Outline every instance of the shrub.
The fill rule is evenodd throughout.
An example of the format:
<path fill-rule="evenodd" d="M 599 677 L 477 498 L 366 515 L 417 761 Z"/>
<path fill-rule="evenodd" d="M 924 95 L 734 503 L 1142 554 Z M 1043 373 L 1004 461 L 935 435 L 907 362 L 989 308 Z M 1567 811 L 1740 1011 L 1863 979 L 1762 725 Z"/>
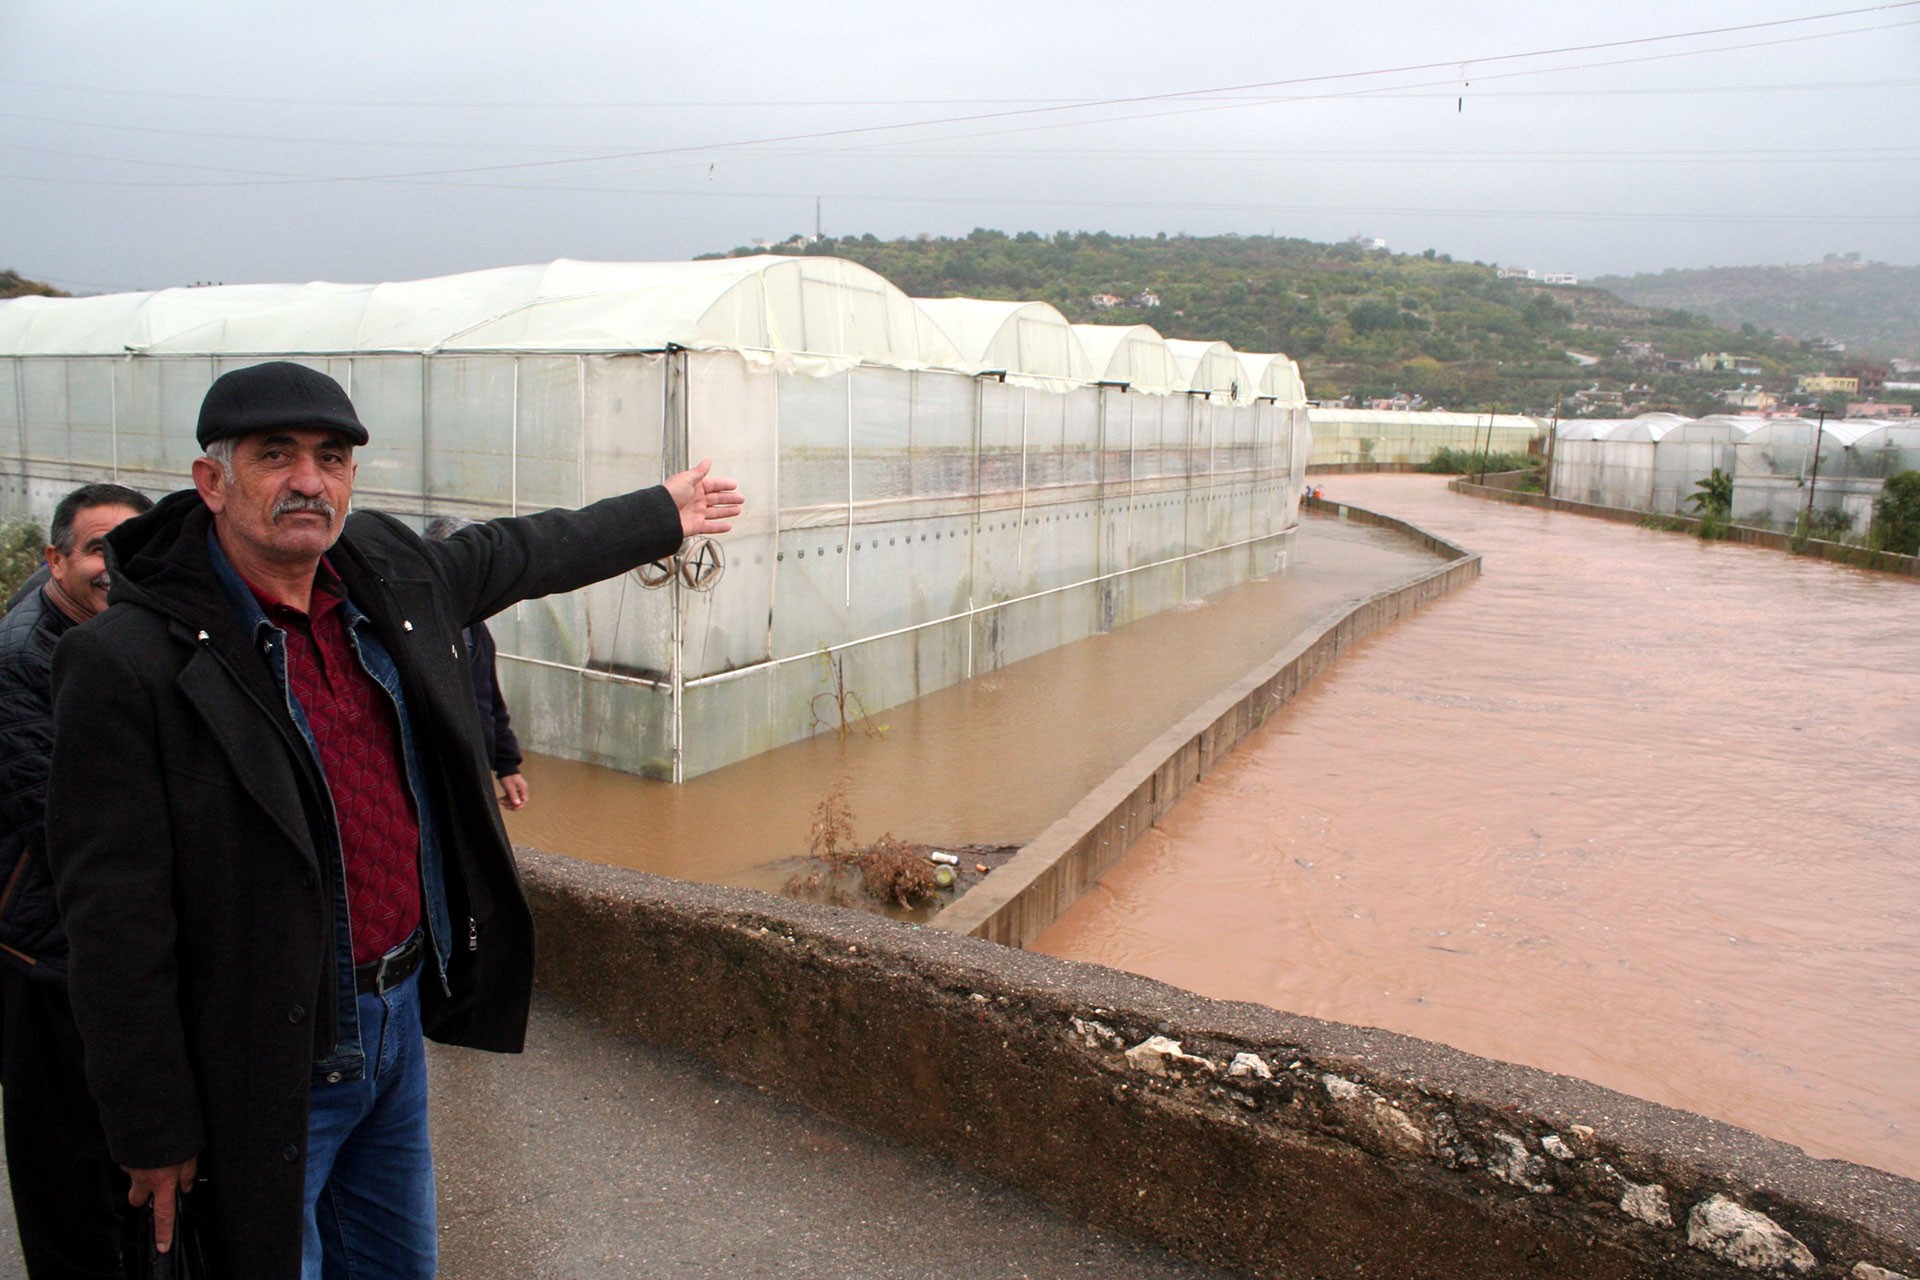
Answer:
<path fill-rule="evenodd" d="M 1541 461 L 1526 454 L 1495 452 L 1482 455 L 1478 450 L 1443 447 L 1436 450 L 1421 470 L 1431 473 L 1461 475 L 1465 474 L 1496 473 L 1537 469 Z"/>
<path fill-rule="evenodd" d="M 1730 511 L 1733 493 L 1733 478 L 1722 469 L 1715 467 L 1708 478 L 1697 481 L 1695 493 L 1689 495 L 1688 501 L 1703 519 L 1718 517 L 1724 519 Z"/>
<path fill-rule="evenodd" d="M 41 526 L 30 520 L 11 520 L 0 523 L 0 603 L 9 598 L 43 561 L 46 543 L 45 533 Z"/>
<path fill-rule="evenodd" d="M 1885 550 L 1910 555 L 1920 554 L 1920 471 L 1908 470 L 1888 478 L 1874 505 L 1874 526 Z"/>
<path fill-rule="evenodd" d="M 839 782 L 815 806 L 804 869 L 790 878 L 785 889 L 791 895 L 822 900 L 841 906 L 853 905 L 847 882 L 857 878 L 866 894 L 875 900 L 909 910 L 935 891 L 937 871 L 924 855 L 889 833 L 865 847 L 853 843 L 853 816 L 843 782 Z"/>

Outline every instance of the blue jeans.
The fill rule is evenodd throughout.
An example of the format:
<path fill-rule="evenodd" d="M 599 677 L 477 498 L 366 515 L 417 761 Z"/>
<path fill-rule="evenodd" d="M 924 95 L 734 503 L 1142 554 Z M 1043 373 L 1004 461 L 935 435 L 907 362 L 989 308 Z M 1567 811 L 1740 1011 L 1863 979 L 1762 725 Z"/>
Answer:
<path fill-rule="evenodd" d="M 431 1280 L 438 1260 L 435 1186 L 428 1126 L 426 1069 L 417 972 L 387 993 L 358 995 L 359 1026 L 366 1065 L 365 1078 L 311 1086 L 302 1273 L 304 1280 Z"/>

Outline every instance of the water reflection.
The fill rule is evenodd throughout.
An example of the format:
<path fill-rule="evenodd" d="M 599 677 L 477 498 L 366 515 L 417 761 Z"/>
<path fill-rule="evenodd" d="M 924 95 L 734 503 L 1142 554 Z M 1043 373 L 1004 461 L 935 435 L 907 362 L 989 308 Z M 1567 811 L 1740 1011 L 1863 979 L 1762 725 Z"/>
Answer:
<path fill-rule="evenodd" d="M 1485 553 L 1483 579 L 1356 648 L 1202 784 L 1036 944 L 1036 949 L 1133 970 L 1200 992 L 1404 1032 L 1588 1079 L 1792 1141 L 1811 1152 L 1920 1176 L 1920 770 L 1920 583 L 1767 551 L 1459 498 L 1430 477 L 1329 477 L 1327 495 L 1386 510 Z"/>

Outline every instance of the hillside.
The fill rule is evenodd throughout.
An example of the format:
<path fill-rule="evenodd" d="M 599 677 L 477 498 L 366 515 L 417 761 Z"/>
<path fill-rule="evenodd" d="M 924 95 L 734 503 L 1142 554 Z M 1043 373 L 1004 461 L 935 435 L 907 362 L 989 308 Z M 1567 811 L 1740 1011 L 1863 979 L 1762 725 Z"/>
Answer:
<path fill-rule="evenodd" d="M 63 297 L 69 295 L 46 284 L 24 278 L 11 269 L 0 269 L 0 299 L 24 296 L 42 296 Z"/>
<path fill-rule="evenodd" d="M 1633 303 L 1647 307 L 1684 308 L 1731 326 L 1748 325 L 1802 339 L 1832 339 L 1846 344 L 1851 354 L 1920 359 L 1920 268 L 1861 261 L 1858 254 L 1834 255 L 1817 264 L 1677 270 L 1623 277 L 1603 277 L 1592 282 Z"/>
<path fill-rule="evenodd" d="M 1418 397 L 1419 407 L 1547 413 L 1616 415 L 1654 409 L 1700 414 L 1725 410 L 1713 393 L 1745 382 L 1789 392 L 1798 374 L 1820 371 L 1821 359 L 1800 342 L 1727 329 L 1695 313 L 1637 306 L 1601 289 L 1499 279 L 1493 265 L 1456 262 L 1442 254 L 1402 255 L 1356 245 L 1256 236 L 1124 238 L 1103 233 L 1007 234 L 979 229 L 964 238 L 878 239 L 870 235 L 790 241 L 773 252 L 835 255 L 860 261 L 916 296 L 966 296 L 1049 301 L 1075 322 L 1152 325 L 1168 337 L 1221 339 L 1244 351 L 1283 351 L 1298 360 L 1315 398 Z M 1731 351 L 1745 358 L 1746 371 L 1702 372 L 1692 363 L 1702 352 Z M 741 247 L 733 255 L 768 251 Z"/>

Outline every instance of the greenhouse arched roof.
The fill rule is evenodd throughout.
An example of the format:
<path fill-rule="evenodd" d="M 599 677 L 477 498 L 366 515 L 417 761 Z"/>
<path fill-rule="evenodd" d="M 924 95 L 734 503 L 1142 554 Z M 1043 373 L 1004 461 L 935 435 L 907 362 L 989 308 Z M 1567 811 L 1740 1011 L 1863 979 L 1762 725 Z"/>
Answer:
<path fill-rule="evenodd" d="M 743 349 L 840 358 L 911 367 L 964 367 L 944 333 L 896 286 L 861 265 L 836 257 L 753 257 L 670 263 L 598 263 L 567 260 L 380 285 L 258 285 L 175 290 L 91 299 L 25 299 L 0 305 L 0 348 L 16 354 L 337 354 L 365 352 L 501 351 L 566 353 L 661 349 L 670 345 L 707 349 Z M 19 301 L 41 304 L 15 313 Z"/>
<path fill-rule="evenodd" d="M 1238 400 L 1252 400 L 1254 393 L 1233 348 L 1223 341 L 1204 341 L 1184 339 L 1166 339 L 1166 345 L 1181 372 L 1186 389 L 1197 393 L 1225 395 Z"/>
<path fill-rule="evenodd" d="M 1294 405 L 1303 404 L 1305 399 L 1304 386 L 1294 361 L 1281 354 L 1235 352 L 1244 374 L 1244 385 L 1252 388 L 1252 394 L 1257 397 L 1270 397 L 1283 404 Z"/>
<path fill-rule="evenodd" d="M 1860 420 L 1827 421 L 1823 425 L 1802 417 L 1769 419 L 1749 433 L 1742 442 L 1756 446 L 1775 445 L 1793 445 L 1812 446 L 1817 434 L 1823 444 L 1836 443 L 1844 447 L 1853 444 L 1872 429 L 1872 425 Z"/>
<path fill-rule="evenodd" d="M 1086 382 L 1095 378 L 1090 358 L 1064 315 L 1048 303 L 965 298 L 914 299 L 915 304 L 932 319 L 966 361 L 981 369 Z"/>
<path fill-rule="evenodd" d="M 1072 326 L 1090 359 L 1096 381 L 1125 382 L 1137 390 L 1159 393 L 1168 393 L 1186 390 L 1186 383 L 1164 339 L 1156 329 L 1146 325 L 1118 326 L 1076 324 Z"/>
<path fill-rule="evenodd" d="M 1763 424 L 1764 420 L 1756 417 L 1744 417 L 1729 415 L 1712 415 L 1704 418 L 1685 420 L 1678 422 L 1662 440 L 1675 443 L 1733 443 L 1744 439 L 1756 427 Z"/>
<path fill-rule="evenodd" d="M 1656 443 L 1674 429 L 1676 423 L 1671 420 L 1642 417 L 1612 423 L 1599 438 L 1610 441 L 1623 442 Z"/>

